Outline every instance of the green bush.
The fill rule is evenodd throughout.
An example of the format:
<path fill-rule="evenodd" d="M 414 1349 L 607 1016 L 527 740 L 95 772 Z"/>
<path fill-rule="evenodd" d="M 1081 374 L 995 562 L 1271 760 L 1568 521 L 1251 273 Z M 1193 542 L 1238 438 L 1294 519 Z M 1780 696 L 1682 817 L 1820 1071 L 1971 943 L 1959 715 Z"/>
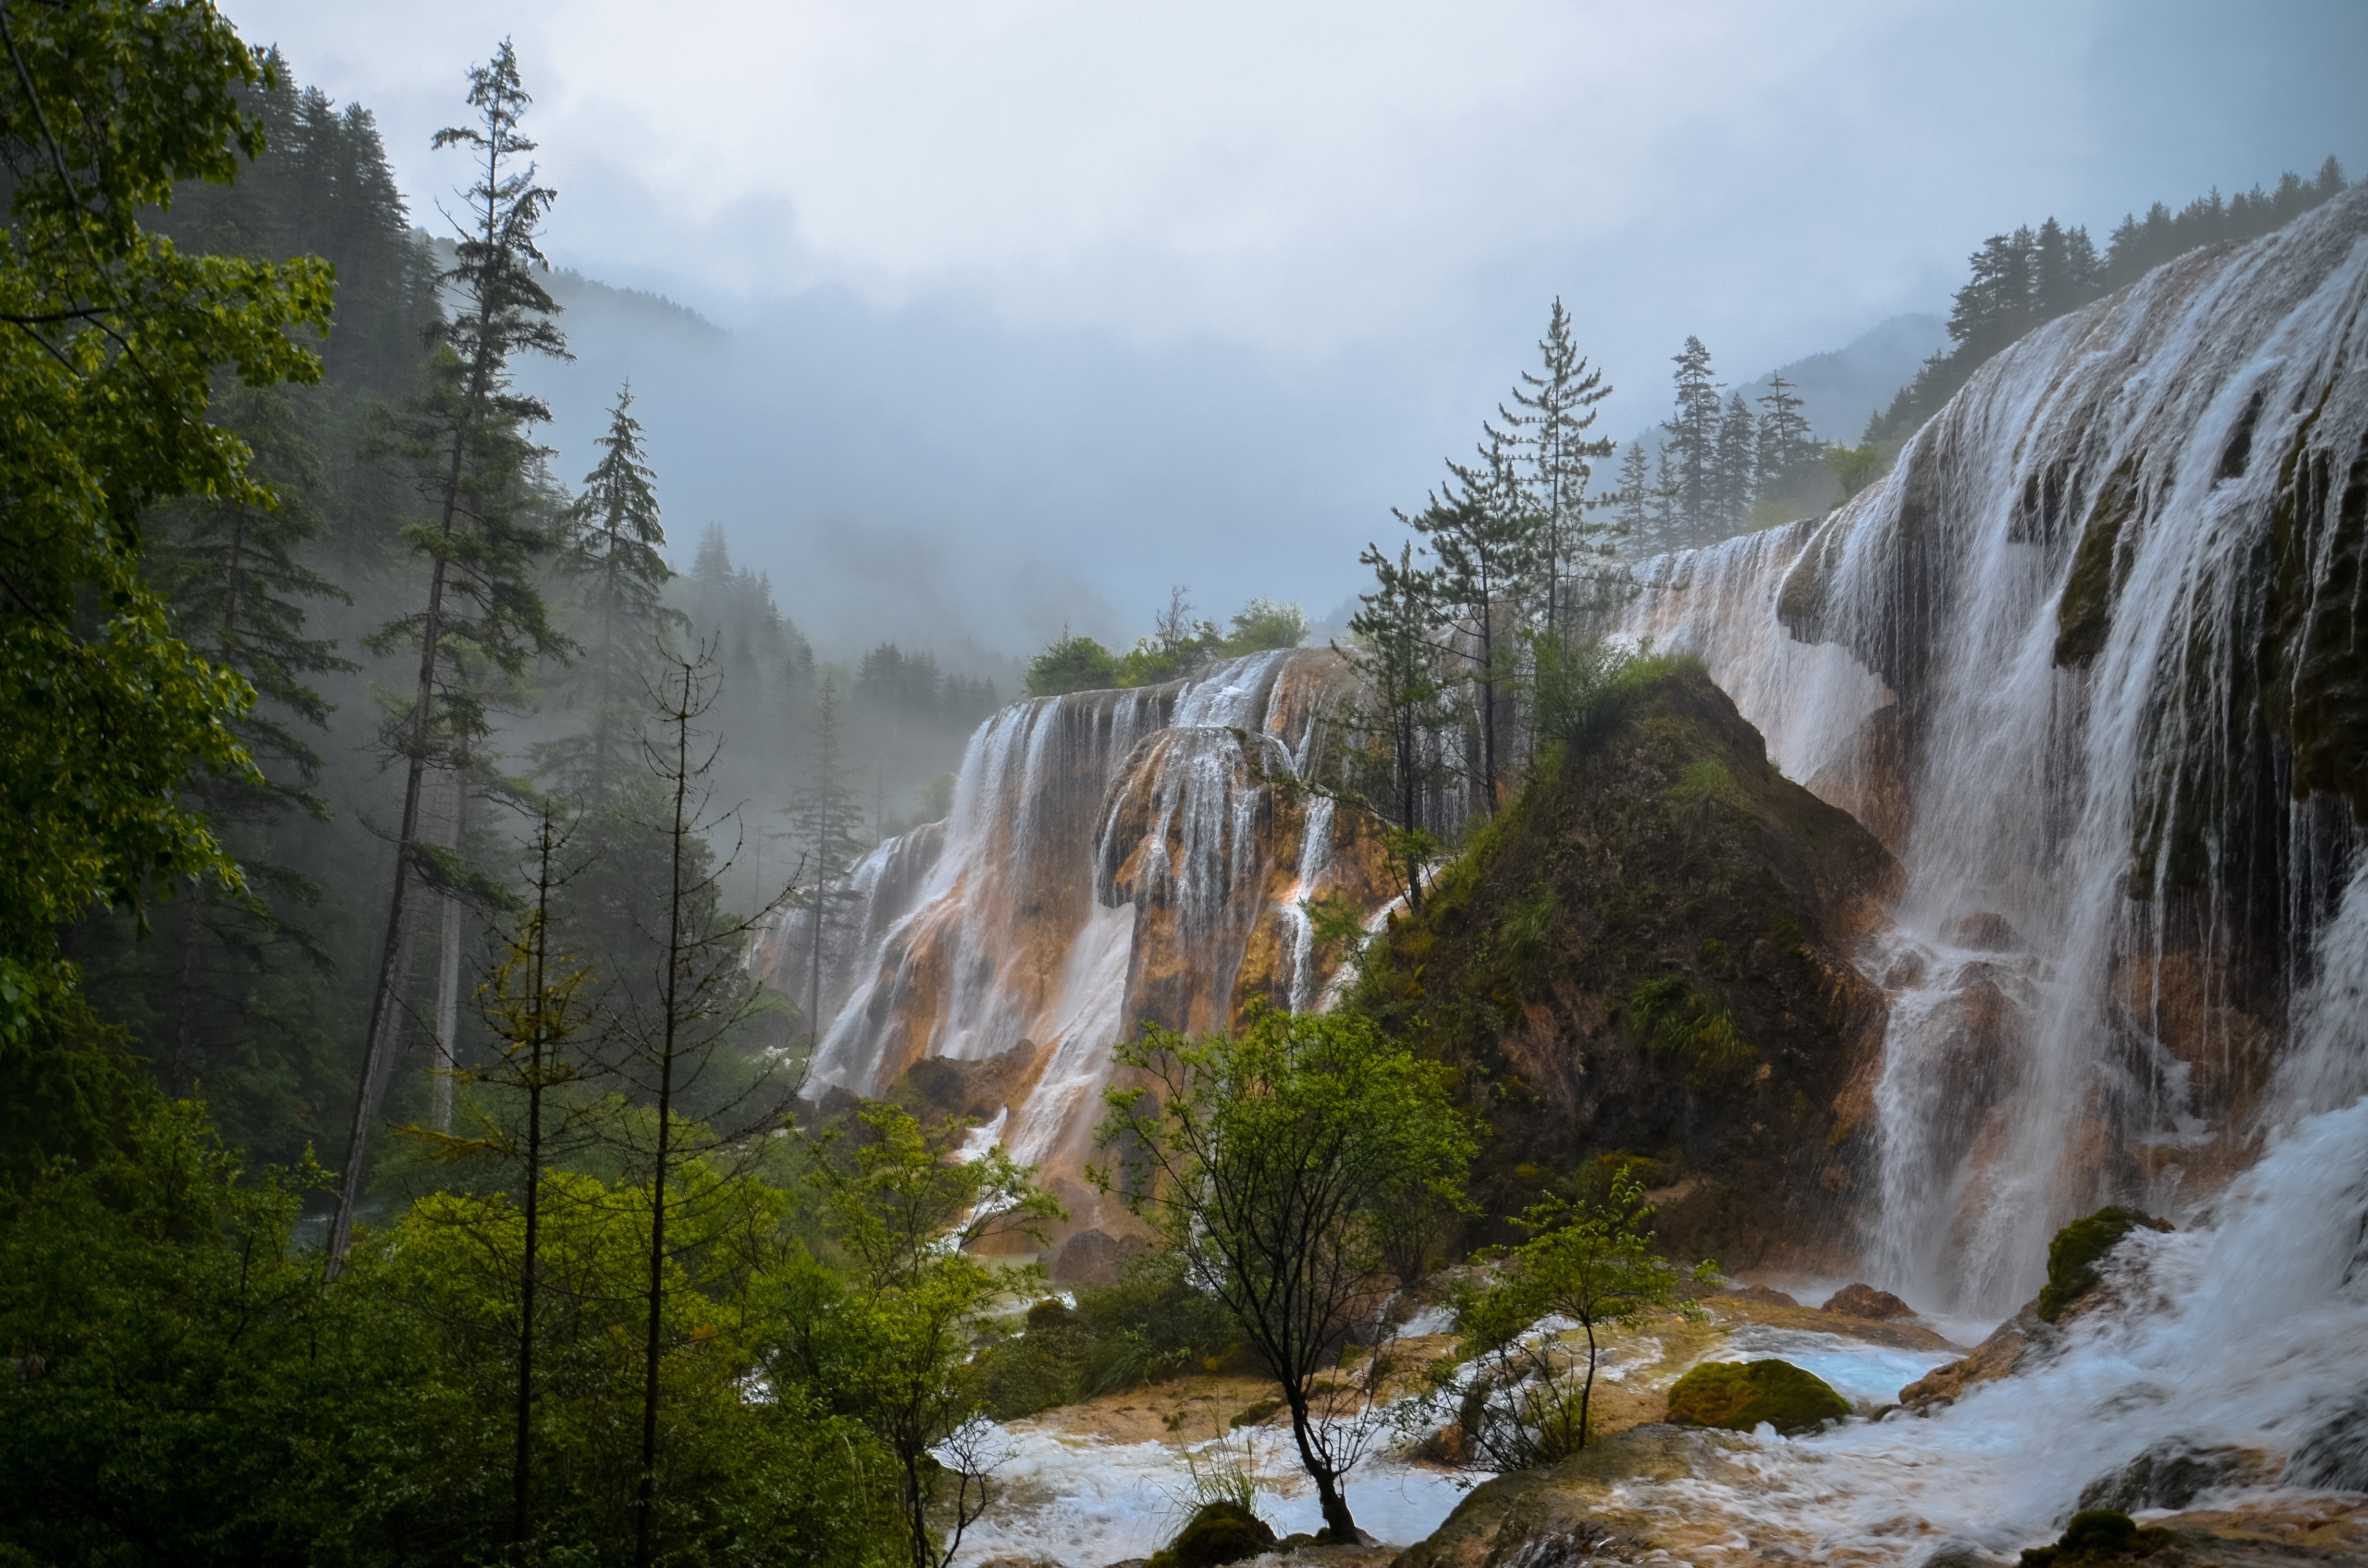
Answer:
<path fill-rule="evenodd" d="M 1066 631 L 1036 656 L 1030 665 L 1026 677 L 1027 691 L 1031 698 L 1056 696 L 1077 691 L 1111 688 L 1119 684 L 1119 663 L 1106 648 L 1092 638 L 1071 635 Z"/>
<path fill-rule="evenodd" d="M 1677 1423 L 1750 1432 L 1764 1421 L 1788 1436 L 1816 1429 L 1825 1421 L 1849 1415 L 1851 1407 L 1824 1380 L 1778 1358 L 1749 1362 L 1709 1362 L 1696 1367 L 1680 1378 L 1670 1392 L 1668 1419 Z"/>

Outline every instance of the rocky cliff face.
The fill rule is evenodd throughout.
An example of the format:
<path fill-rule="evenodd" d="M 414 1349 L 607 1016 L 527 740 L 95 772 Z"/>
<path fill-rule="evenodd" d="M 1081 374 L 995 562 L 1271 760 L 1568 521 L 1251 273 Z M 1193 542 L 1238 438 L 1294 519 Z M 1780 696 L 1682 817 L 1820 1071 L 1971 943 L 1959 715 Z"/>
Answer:
<path fill-rule="evenodd" d="M 1326 716 L 1346 692 L 1346 669 L 1328 651 L 1292 650 L 1224 662 L 1196 679 L 1143 690 L 1082 693 L 1016 705 L 984 725 L 965 754 L 950 820 L 881 846 L 849 879 L 850 903 L 824 944 L 824 1016 L 834 1017 L 813 1064 L 817 1086 L 880 1096 L 904 1079 L 922 1104 L 958 1105 L 1025 1161 L 1041 1165 L 1080 1226 L 1118 1222 L 1081 1180 L 1111 1073 L 1110 1046 L 1144 1019 L 1190 1030 L 1227 1026 L 1253 997 L 1281 1008 L 1314 1006 L 1329 976 L 1301 905 L 1334 894 L 1369 910 L 1385 901 L 1386 872 L 1371 829 L 1292 785 L 1323 750 Z M 811 981 L 814 945 L 802 917 L 769 933 L 754 961 L 768 982 L 802 1000 Z"/>
<path fill-rule="evenodd" d="M 1841 1253 L 1866 1170 L 1871 1089 L 1886 1017 L 1884 994 L 1851 961 L 1899 880 L 1895 860 L 1862 825 L 1775 770 L 1758 735 L 1697 665 L 1682 662 L 1615 702 L 1595 732 L 1571 743 L 1432 890 L 1419 913 L 1394 915 L 1354 998 L 1466 1069 L 1465 1096 L 1493 1129 L 1474 1196 L 1496 1216 L 1520 1211 L 1546 1182 L 1592 1181 L 1622 1158 L 1641 1160 L 1657 1191 L 1663 1244 L 1691 1257 L 1715 1256 L 1731 1267 L 1779 1261 L 1816 1267 Z"/>

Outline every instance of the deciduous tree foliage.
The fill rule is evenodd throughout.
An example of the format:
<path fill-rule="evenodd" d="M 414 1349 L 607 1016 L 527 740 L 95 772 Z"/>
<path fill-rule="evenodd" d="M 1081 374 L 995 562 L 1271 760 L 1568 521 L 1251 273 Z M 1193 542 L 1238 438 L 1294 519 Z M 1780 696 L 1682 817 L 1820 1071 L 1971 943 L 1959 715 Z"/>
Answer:
<path fill-rule="evenodd" d="M 1149 1024 L 1118 1049 L 1118 1061 L 1136 1074 L 1135 1086 L 1107 1092 L 1110 1111 L 1096 1140 L 1114 1159 L 1097 1179 L 1121 1191 L 1234 1317 L 1291 1411 L 1294 1442 L 1336 1540 L 1359 1540 L 1340 1483 L 1372 1436 L 1361 1420 L 1326 1420 L 1315 1376 L 1376 1313 L 1391 1285 L 1385 1221 L 1413 1189 L 1454 1196 L 1475 1148 L 1472 1131 L 1450 1100 L 1447 1071 L 1381 1035 L 1367 1018 L 1349 1013 L 1292 1016 L 1260 1012 L 1238 1033 L 1190 1038 Z"/>
<path fill-rule="evenodd" d="M 248 681 L 192 650 L 140 567 L 147 511 L 183 495 L 268 511 L 276 500 L 250 470 L 247 444 L 205 418 L 219 369 L 252 386 L 317 380 L 321 366 L 293 334 L 326 324 L 330 278 L 325 266 L 184 255 L 141 221 L 171 202 L 178 179 L 228 180 L 262 134 L 236 92 L 268 80 L 268 65 L 208 4 L 12 1 L 0 10 L 0 154 L 9 173 L 9 218 L 0 251 L 0 506 L 9 540 L 0 574 L 0 1131 L 20 1153 L 88 1138 L 106 1075 L 66 1040 L 78 1031 L 74 969 L 61 959 L 55 929 L 101 902 L 137 906 L 159 891 L 204 880 L 240 893 L 245 880 L 181 791 L 192 771 L 255 778 L 254 762 L 232 726 L 254 701 Z"/>

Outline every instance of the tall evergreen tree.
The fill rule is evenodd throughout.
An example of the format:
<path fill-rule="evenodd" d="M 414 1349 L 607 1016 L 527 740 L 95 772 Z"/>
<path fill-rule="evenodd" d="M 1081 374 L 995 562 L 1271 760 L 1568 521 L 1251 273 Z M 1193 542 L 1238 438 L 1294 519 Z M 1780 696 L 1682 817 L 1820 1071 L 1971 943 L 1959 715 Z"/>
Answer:
<path fill-rule="evenodd" d="M 518 121 L 530 103 L 507 40 L 488 63 L 472 69 L 468 99 L 480 122 L 438 131 L 435 147 L 463 146 L 483 161 L 480 176 L 465 193 L 468 219 L 444 284 L 460 308 L 435 329 L 427 388 L 397 424 L 393 449 L 417 465 L 418 485 L 431 516 L 404 532 L 429 565 L 424 602 L 372 638 L 374 651 L 416 654 L 416 686 L 391 728 L 389 749 L 406 767 L 395 868 L 329 1253 L 332 1270 L 342 1263 L 363 1181 L 369 1136 L 404 1013 L 416 881 L 450 873 L 422 841 L 424 800 L 430 769 L 453 770 L 490 726 L 479 667 L 515 678 L 535 653 L 558 648 L 532 574 L 552 541 L 534 510 L 531 485 L 545 454 L 528 433 L 550 417 L 547 404 L 515 389 L 509 362 L 522 352 L 566 357 L 552 299 L 532 274 L 544 262 L 535 238 L 554 192 L 538 184 Z"/>
<path fill-rule="evenodd" d="M 1759 418 L 1757 483 L 1760 494 L 1771 495 L 1791 486 L 1801 475 L 1816 468 L 1823 452 L 1801 410 L 1803 401 L 1793 393 L 1793 385 L 1779 375 L 1771 377 L 1770 390 L 1758 400 L 1763 411 Z"/>
<path fill-rule="evenodd" d="M 825 675 L 814 703 L 810 731 L 806 782 L 790 809 L 791 831 L 804 858 L 800 882 L 803 890 L 792 904 L 807 913 L 807 1014 L 811 1044 L 819 1044 L 823 1024 L 823 983 L 830 945 L 834 909 L 849 899 L 842 881 L 860 850 L 863 813 L 860 795 L 849 783 L 835 677 Z"/>
<path fill-rule="evenodd" d="M 538 748 L 538 760 L 547 777 L 596 814 L 606 811 L 620 780 L 639 770 L 647 683 L 655 670 L 666 631 L 689 624 L 687 616 L 664 605 L 662 594 L 674 574 L 661 553 L 665 541 L 654 472 L 647 461 L 628 382 L 611 409 L 609 427 L 595 443 L 602 451 L 568 514 L 560 569 L 577 585 L 578 602 L 574 638 L 581 652 L 567 676 L 565 697 L 585 710 L 579 732 Z"/>
<path fill-rule="evenodd" d="M 1718 384 L 1713 379 L 1710 352 L 1698 337 L 1690 335 L 1674 361 L 1675 408 L 1671 419 L 1662 426 L 1669 437 L 1665 451 L 1669 478 L 1676 487 L 1673 504 L 1677 520 L 1691 542 L 1715 524 L 1719 513 L 1718 440 L 1723 414 Z"/>
<path fill-rule="evenodd" d="M 1746 519 L 1758 494 L 1757 424 L 1741 392 L 1734 392 L 1720 421 L 1714 463 L 1715 519 L 1724 527 L 1732 527 Z"/>
<path fill-rule="evenodd" d="M 1440 669 L 1448 651 L 1440 643 L 1436 569 L 1417 565 L 1410 541 L 1395 560 L 1372 545 L 1360 558 L 1375 572 L 1375 588 L 1359 596 L 1360 608 L 1348 623 L 1353 642 L 1340 651 L 1363 681 L 1366 701 L 1351 722 L 1352 732 L 1369 744 L 1360 756 L 1370 762 L 1374 777 L 1361 797 L 1388 824 L 1385 843 L 1412 910 L 1422 908 L 1422 869 L 1437 843 L 1429 829 L 1438 793 L 1436 733 L 1446 720 Z"/>
<path fill-rule="evenodd" d="M 1516 683 L 1514 619 L 1525 592 L 1537 574 L 1544 554 L 1544 518 L 1520 472 L 1516 455 L 1502 438 L 1492 434 L 1476 464 L 1450 463 L 1450 480 L 1418 515 L 1399 517 L 1426 537 L 1438 563 L 1438 599 L 1463 640 L 1463 684 L 1472 695 L 1478 751 L 1473 778 L 1485 812 L 1495 812 L 1513 732 L 1510 704 Z"/>
<path fill-rule="evenodd" d="M 1619 507 L 1617 521 L 1630 554 L 1650 553 L 1653 536 L 1653 512 L 1654 486 L 1649 461 L 1641 441 L 1632 441 L 1622 456 L 1619 476 Z"/>
<path fill-rule="evenodd" d="M 245 676 L 259 701 L 230 726 L 259 766 L 259 773 L 212 773 L 191 779 L 184 796 L 238 851 L 248 885 L 245 896 L 222 896 L 208 882 L 196 885 L 167 934 L 176 960 L 164 1078 L 179 1094 L 263 1028 L 289 1034 L 302 1026 L 281 1013 L 278 988 L 266 983 L 267 972 L 290 954 L 318 966 L 326 960 L 308 920 L 290 917 L 319 901 L 314 880 L 272 855 L 272 827 L 290 811 L 326 821 L 330 806 L 314 791 L 323 760 L 308 735 L 324 729 L 330 707 L 311 682 L 325 672 L 355 669 L 329 640 L 310 635 L 303 601 L 346 601 L 347 595 L 301 559 L 320 532 L 321 464 L 304 433 L 302 414 L 288 389 L 229 388 L 217 405 L 222 418 L 248 433 L 252 473 L 274 486 L 268 498 L 236 494 L 170 509 L 156 519 L 148 556 L 150 580 L 171 599 L 176 628 L 210 662 Z"/>
<path fill-rule="evenodd" d="M 1531 490 L 1542 523 L 1541 562 L 1545 573 L 1544 621 L 1548 635 L 1559 636 L 1567 606 L 1566 580 L 1602 570 L 1613 562 L 1607 525 L 1588 522 L 1590 460 L 1611 457 L 1616 444 L 1586 435 L 1598 417 L 1597 406 L 1614 391 L 1575 348 L 1569 316 L 1558 296 L 1552 304 L 1547 334 L 1540 342 L 1541 371 L 1522 370 L 1511 408 L 1499 407 L 1508 440 L 1526 455 Z"/>

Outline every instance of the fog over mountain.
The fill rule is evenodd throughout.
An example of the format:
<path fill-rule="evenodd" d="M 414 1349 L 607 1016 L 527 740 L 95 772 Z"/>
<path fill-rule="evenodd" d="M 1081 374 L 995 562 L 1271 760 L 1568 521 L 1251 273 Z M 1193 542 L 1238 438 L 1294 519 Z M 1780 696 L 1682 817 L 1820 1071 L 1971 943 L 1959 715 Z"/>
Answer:
<path fill-rule="evenodd" d="M 1356 551 L 1420 497 L 1529 360 L 1553 297 L 1571 306 L 1580 345 L 1618 388 L 1599 428 L 1625 437 L 1665 415 L 1670 354 L 1696 334 L 1732 386 L 1789 364 L 1819 435 L 1846 440 L 1938 338 L 1937 317 L 1984 236 L 2053 213 L 2101 233 L 2129 210 L 2313 167 L 2329 151 L 2368 167 L 2368 123 L 2348 74 L 2368 52 L 2368 13 L 2341 3 L 2227 10 L 2201 5 L 1627 7 L 1519 4 L 1467 8 L 1209 6 L 1126 17 L 1088 7 L 690 6 L 655 17 L 612 0 L 366 10 L 258 0 L 237 9 L 247 37 L 279 41 L 302 79 L 375 111 L 417 221 L 433 230 L 459 161 L 427 145 L 454 112 L 459 65 L 510 33 L 535 96 L 541 176 L 561 191 L 545 248 L 563 268 L 682 302 L 713 324 L 578 287 L 567 293 L 576 363 L 529 372 L 555 403 L 561 473 L 582 472 L 601 405 L 632 376 L 678 549 L 714 521 L 826 648 L 891 637 L 1029 650 L 1062 626 L 1131 639 L 1178 582 L 1220 616 L 1255 593 L 1301 599 L 1318 614 L 1354 589 Z"/>

